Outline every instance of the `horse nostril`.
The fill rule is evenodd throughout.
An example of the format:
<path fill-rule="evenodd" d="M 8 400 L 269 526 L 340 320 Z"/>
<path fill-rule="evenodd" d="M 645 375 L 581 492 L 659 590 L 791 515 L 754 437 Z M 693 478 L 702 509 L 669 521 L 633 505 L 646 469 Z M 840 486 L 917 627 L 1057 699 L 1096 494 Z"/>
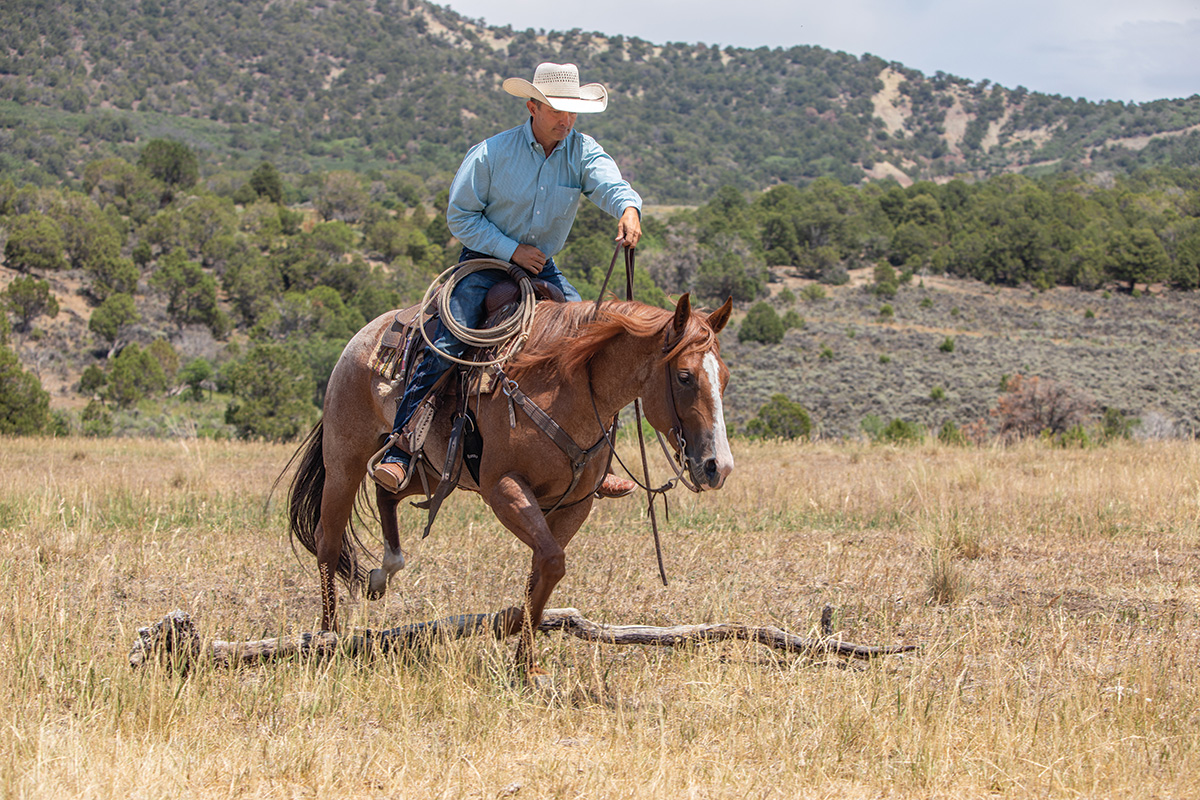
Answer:
<path fill-rule="evenodd" d="M 704 465 L 704 473 L 706 478 L 710 485 L 714 485 L 719 478 L 719 472 L 716 460 L 714 459 L 708 459 Z"/>

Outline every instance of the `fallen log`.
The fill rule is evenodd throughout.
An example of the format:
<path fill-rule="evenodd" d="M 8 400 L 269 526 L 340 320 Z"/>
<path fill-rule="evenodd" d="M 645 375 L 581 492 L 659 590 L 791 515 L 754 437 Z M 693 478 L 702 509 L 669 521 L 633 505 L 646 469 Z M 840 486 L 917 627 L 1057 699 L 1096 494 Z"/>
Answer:
<path fill-rule="evenodd" d="M 185 670 L 197 662 L 208 661 L 224 666 L 237 666 L 296 657 L 325 657 L 341 649 L 354 656 L 428 646 L 434 639 L 456 639 L 485 633 L 502 639 L 506 620 L 515 608 L 495 613 L 454 616 L 377 631 L 361 631 L 346 637 L 327 631 L 240 642 L 214 640 L 204 645 L 189 614 L 174 610 L 158 623 L 139 629 L 128 659 L 134 669 L 154 661 Z M 787 653 L 815 655 L 828 654 L 865 659 L 914 651 L 915 645 L 868 646 L 845 642 L 836 637 L 805 638 L 772 626 L 758 627 L 732 623 L 715 623 L 661 627 L 640 625 L 606 625 L 584 618 L 576 608 L 546 609 L 539 631 L 557 630 L 587 641 L 617 645 L 681 646 L 731 640 L 752 641 Z"/>

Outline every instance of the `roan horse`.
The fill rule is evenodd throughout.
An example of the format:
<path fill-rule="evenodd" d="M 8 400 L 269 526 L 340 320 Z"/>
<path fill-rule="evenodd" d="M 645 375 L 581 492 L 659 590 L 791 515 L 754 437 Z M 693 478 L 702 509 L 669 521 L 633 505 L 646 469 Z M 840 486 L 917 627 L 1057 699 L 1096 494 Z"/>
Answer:
<path fill-rule="evenodd" d="M 720 356 L 717 334 L 730 319 L 731 301 L 709 314 L 693 311 L 685 293 L 672 312 L 634 302 L 539 303 L 525 348 L 505 367 L 506 376 L 585 450 L 606 434 L 603 422 L 640 396 L 647 420 L 668 438 L 697 489 L 719 489 L 734 466 L 723 419 L 722 395 L 730 375 Z M 419 478 L 395 495 L 377 486 L 375 490 L 385 547 L 381 568 L 369 572 L 359 565 L 351 516 L 371 458 L 389 435 L 401 387 L 381 378 L 368 364 L 392 318 L 390 312 L 372 321 L 349 340 L 328 383 L 323 417 L 297 451 L 298 467 L 291 484 L 289 515 L 292 536 L 317 556 L 323 606 L 323 628 L 336 631 L 335 571 L 351 588 L 369 582 L 369 595 L 382 595 L 388 578 L 404 565 L 395 509 L 402 498 L 422 492 Z M 484 442 L 477 483 L 463 470 L 459 486 L 479 493 L 501 523 L 533 551 L 524 607 L 512 607 L 502 616 L 503 635 L 521 634 L 517 661 L 532 669 L 532 638 L 553 589 L 566 572 L 565 548 L 589 514 L 608 459 L 592 458 L 573 481 L 572 462 L 522 410 L 514 412 L 504 391 L 470 396 L 479 432 Z M 425 446 L 428 474 L 442 468 L 455 403 L 445 401 L 434 419 Z"/>

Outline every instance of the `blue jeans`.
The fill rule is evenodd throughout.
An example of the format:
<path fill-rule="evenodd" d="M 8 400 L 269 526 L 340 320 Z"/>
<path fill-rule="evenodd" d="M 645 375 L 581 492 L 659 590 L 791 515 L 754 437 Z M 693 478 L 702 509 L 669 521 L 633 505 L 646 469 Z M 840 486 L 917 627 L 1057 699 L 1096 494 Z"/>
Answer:
<path fill-rule="evenodd" d="M 468 328 L 477 329 L 483 324 L 485 316 L 484 301 L 489 290 L 497 283 L 509 277 L 503 272 L 498 269 L 472 273 L 457 284 L 450 299 L 449 309 L 456 321 Z M 424 350 L 424 358 L 409 378 L 403 395 L 399 403 L 393 427 L 394 433 L 403 429 L 429 391 L 451 364 L 427 344 Z M 553 259 L 549 259 L 537 278 L 559 287 L 568 302 L 581 300 L 581 296 L 554 264 Z M 432 339 L 437 348 L 449 355 L 460 359 L 468 346 L 453 336 L 439 319 Z M 384 456 L 381 462 L 409 464 L 412 456 L 393 445 Z M 490 257 L 463 247 L 459 262 Z"/>

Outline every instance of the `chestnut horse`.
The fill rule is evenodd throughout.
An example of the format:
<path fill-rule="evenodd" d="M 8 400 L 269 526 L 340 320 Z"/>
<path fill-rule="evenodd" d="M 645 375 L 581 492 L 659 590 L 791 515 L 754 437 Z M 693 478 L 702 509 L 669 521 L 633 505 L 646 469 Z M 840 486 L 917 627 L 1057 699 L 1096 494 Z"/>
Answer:
<path fill-rule="evenodd" d="M 525 348 L 504 368 L 510 382 L 541 408 L 584 450 L 600 443 L 606 421 L 640 396 L 647 421 L 668 438 L 695 488 L 719 489 L 734 466 L 723 419 L 722 396 L 730 373 L 721 359 L 717 334 L 730 319 L 731 300 L 713 313 L 694 312 L 685 293 L 672 312 L 635 302 L 539 303 Z M 367 582 L 369 597 L 382 595 L 389 577 L 404 565 L 395 510 L 402 498 L 423 492 L 418 476 L 396 494 L 374 487 L 385 547 L 381 568 L 369 571 L 360 565 L 351 516 L 370 460 L 388 437 L 402 387 L 382 378 L 368 365 L 393 317 L 390 312 L 369 323 L 350 340 L 331 374 L 322 417 L 292 459 L 300 458 L 290 491 L 289 517 L 292 536 L 317 556 L 325 630 L 336 630 L 336 573 L 353 589 Z M 522 406 L 514 411 L 504 391 L 469 398 L 484 444 L 477 483 L 463 470 L 459 487 L 478 492 L 501 523 L 533 551 L 524 606 L 511 608 L 503 615 L 502 634 L 522 633 L 517 658 L 532 668 L 532 638 L 553 589 L 566 572 L 565 548 L 589 514 L 608 461 L 606 446 L 579 471 Z M 425 471 L 435 484 L 445 456 L 455 403 L 444 401 L 425 440 Z"/>

